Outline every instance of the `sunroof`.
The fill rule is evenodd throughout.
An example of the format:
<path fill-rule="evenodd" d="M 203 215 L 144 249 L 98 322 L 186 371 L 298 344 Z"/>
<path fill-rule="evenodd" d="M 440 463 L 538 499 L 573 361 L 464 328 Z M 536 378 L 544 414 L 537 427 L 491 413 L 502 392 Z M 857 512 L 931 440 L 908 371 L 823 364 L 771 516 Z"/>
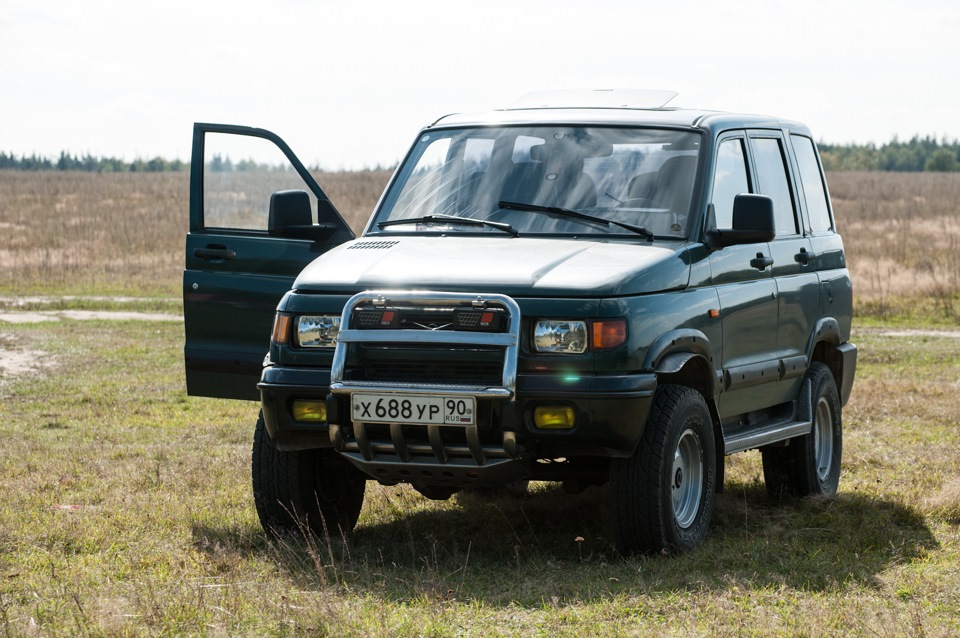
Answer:
<path fill-rule="evenodd" d="M 551 90 L 528 93 L 509 106 L 507 110 L 524 109 L 551 108 L 619 108 L 652 109 L 662 108 L 679 94 L 675 91 L 666 90 L 621 89 L 609 89 L 605 90 Z"/>

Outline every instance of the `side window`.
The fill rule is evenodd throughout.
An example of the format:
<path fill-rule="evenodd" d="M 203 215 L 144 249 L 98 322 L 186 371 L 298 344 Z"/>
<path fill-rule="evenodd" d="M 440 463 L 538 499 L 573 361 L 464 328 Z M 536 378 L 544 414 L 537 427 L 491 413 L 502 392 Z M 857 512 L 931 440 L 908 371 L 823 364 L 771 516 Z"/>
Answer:
<path fill-rule="evenodd" d="M 280 149 L 268 140 L 252 136 L 212 133 L 204 135 L 203 207 L 204 227 L 267 231 L 270 196 L 276 191 L 294 189 L 310 190 Z M 311 195 L 310 199 L 313 210 L 313 219 L 317 219 L 316 198 Z"/>
<path fill-rule="evenodd" d="M 732 211 L 734 199 L 736 195 L 749 192 L 743 140 L 739 138 L 724 140 L 718 148 L 713 188 L 712 201 L 714 205 L 717 228 L 732 228 Z"/>
<path fill-rule="evenodd" d="M 759 192 L 764 195 L 771 197 L 773 201 L 777 235 L 788 235 L 797 234 L 798 230 L 792 195 L 786 171 L 785 157 L 779 138 L 752 138 Z"/>
<path fill-rule="evenodd" d="M 809 138 L 792 134 L 791 139 L 799 167 L 800 179 L 810 221 L 812 232 L 823 232 L 833 230 L 823 179 L 812 140 Z"/>

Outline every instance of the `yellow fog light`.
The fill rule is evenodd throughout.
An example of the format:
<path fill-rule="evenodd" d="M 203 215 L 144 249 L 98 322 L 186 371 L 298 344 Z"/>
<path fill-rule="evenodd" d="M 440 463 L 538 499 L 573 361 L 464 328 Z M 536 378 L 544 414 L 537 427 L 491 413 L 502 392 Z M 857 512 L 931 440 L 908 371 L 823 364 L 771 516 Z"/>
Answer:
<path fill-rule="evenodd" d="M 575 413 L 573 408 L 568 406 L 540 406 L 534 409 L 534 422 L 537 428 L 544 429 L 569 429 L 574 427 L 575 423 Z"/>
<path fill-rule="evenodd" d="M 327 418 L 326 411 L 326 403 L 323 401 L 298 400 L 293 402 L 293 417 L 295 421 L 316 422 L 326 422 Z"/>

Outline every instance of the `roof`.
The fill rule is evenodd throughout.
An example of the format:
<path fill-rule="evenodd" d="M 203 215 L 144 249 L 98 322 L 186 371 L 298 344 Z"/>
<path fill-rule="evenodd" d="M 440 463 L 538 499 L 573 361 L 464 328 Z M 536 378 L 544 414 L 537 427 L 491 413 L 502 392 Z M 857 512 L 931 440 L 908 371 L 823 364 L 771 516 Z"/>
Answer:
<path fill-rule="evenodd" d="M 707 130 L 716 133 L 723 130 L 739 128 L 785 128 L 810 135 L 808 129 L 802 124 L 769 116 L 661 106 L 619 106 L 630 102 L 630 98 L 646 93 L 657 95 L 672 92 L 656 91 L 649 92 L 625 91 L 619 93 L 626 98 L 620 102 L 610 97 L 610 92 L 595 92 L 594 97 L 588 92 L 547 92 L 526 96 L 509 108 L 479 113 L 446 115 L 440 118 L 427 128 L 435 128 L 510 125 L 534 125 L 543 124 L 645 126 Z M 548 97 L 556 100 L 553 105 L 541 97 Z"/>

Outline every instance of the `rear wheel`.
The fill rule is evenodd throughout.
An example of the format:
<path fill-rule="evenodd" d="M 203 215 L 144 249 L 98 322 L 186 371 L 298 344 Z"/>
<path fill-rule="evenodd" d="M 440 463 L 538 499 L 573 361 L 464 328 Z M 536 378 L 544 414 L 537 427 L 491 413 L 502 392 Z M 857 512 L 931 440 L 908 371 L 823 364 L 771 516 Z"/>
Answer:
<path fill-rule="evenodd" d="M 704 397 L 694 389 L 666 384 L 658 388 L 642 439 L 633 455 L 625 459 L 614 459 L 611 464 L 610 491 L 614 538 L 618 550 L 625 554 L 637 552 L 688 551 L 702 543 L 706 536 L 712 511 L 716 477 L 715 443 L 711 418 Z"/>
<path fill-rule="evenodd" d="M 769 495 L 779 498 L 786 495 L 801 497 L 811 495 L 834 495 L 838 488 L 842 454 L 842 421 L 841 404 L 834 377 L 827 366 L 819 362 L 814 362 L 806 374 L 800 396 L 799 419 L 812 422 L 810 433 L 790 440 L 786 446 L 761 448 L 765 481 Z"/>
<path fill-rule="evenodd" d="M 340 537 L 350 535 L 358 519 L 363 501 L 366 481 L 364 475 L 329 448 L 286 452 L 278 450 L 269 438 L 261 413 L 256 426 L 252 454 L 252 476 L 254 500 L 259 518 L 264 529 L 273 534 L 288 532 L 303 533 L 308 531 L 321 537 Z"/>

